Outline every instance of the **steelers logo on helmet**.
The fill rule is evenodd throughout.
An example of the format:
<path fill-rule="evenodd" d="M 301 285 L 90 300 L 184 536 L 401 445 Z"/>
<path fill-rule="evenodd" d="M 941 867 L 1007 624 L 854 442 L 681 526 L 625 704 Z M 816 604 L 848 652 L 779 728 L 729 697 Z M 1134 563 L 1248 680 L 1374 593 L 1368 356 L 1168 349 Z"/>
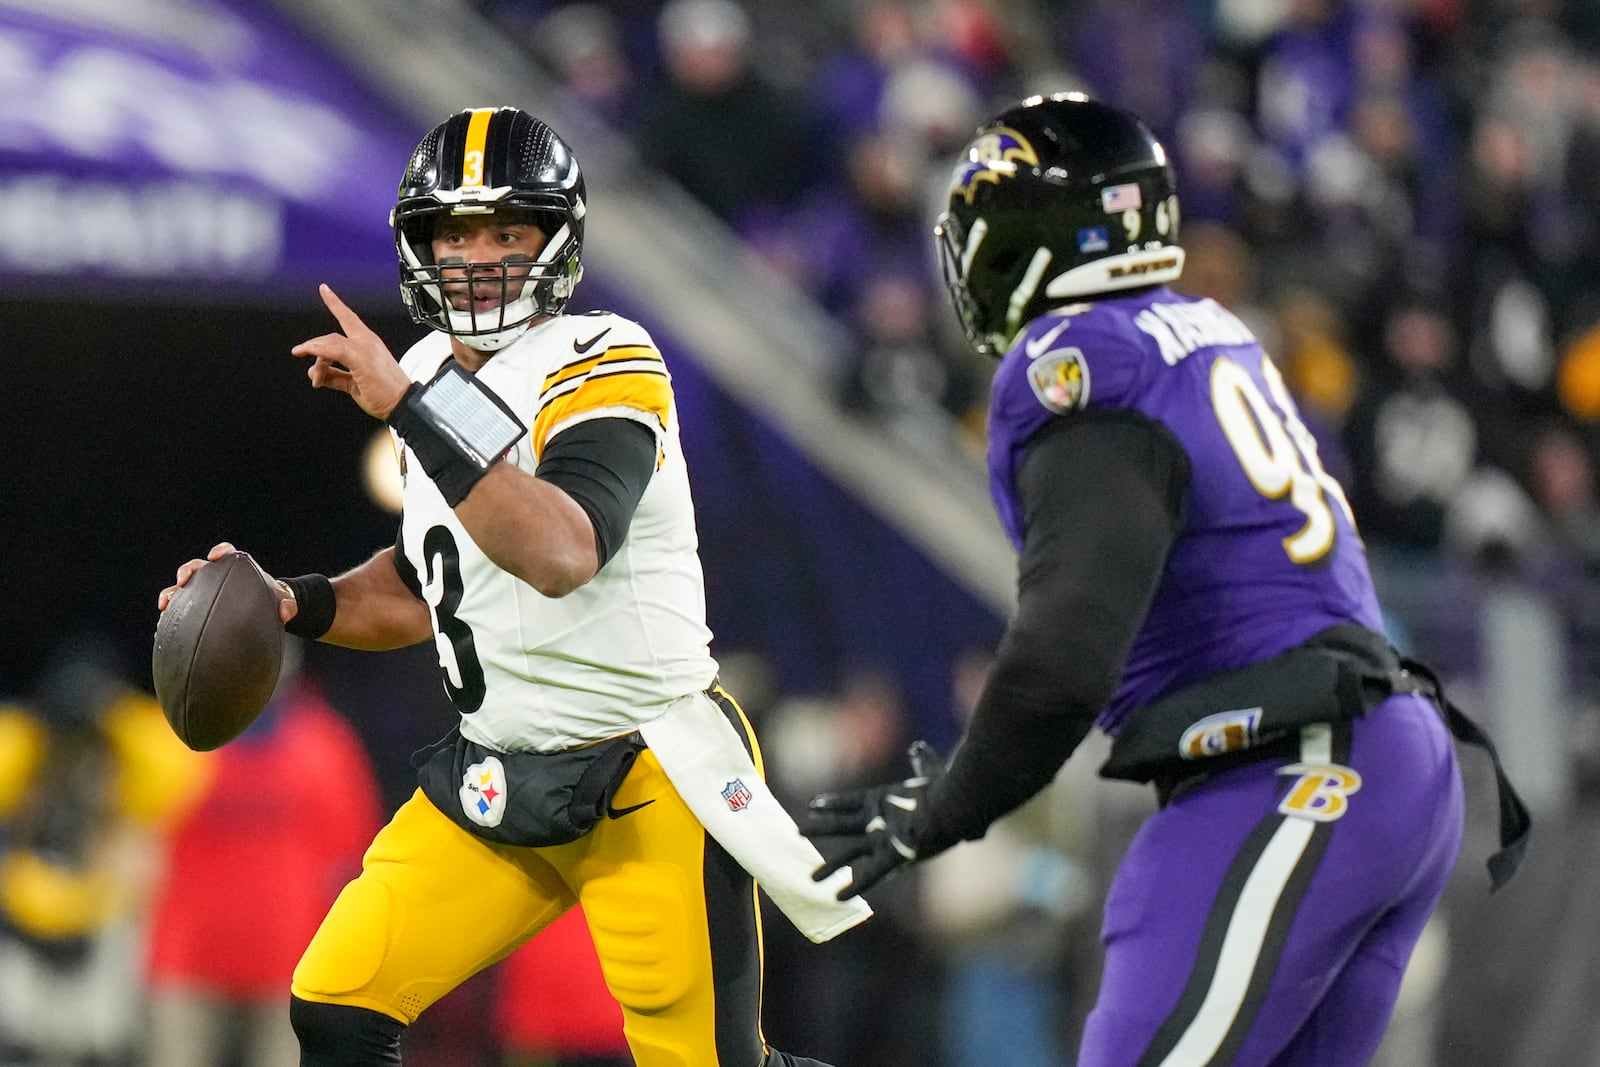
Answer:
<path fill-rule="evenodd" d="M 402 297 L 414 321 L 458 338 L 479 351 L 493 351 L 512 343 L 539 317 L 559 314 L 582 276 L 581 253 L 586 210 L 584 177 L 569 147 L 547 124 L 514 107 L 465 109 L 437 126 L 424 137 L 408 161 L 391 218 L 399 262 Z M 493 215 L 535 225 L 546 237 L 538 256 L 509 256 L 496 263 L 436 262 L 432 242 L 443 219 Z M 453 306 L 449 293 L 467 287 L 501 296 L 491 307 Z"/>
<path fill-rule="evenodd" d="M 954 171 L 946 208 L 933 228 L 947 288 L 971 347 L 982 355 L 1005 355 L 1027 323 L 1049 310 L 1118 291 L 1170 282 L 1181 274 L 1184 252 L 1178 245 L 1178 202 L 1175 175 L 1162 145 L 1144 123 L 1130 112 L 1073 93 L 1031 98 L 996 115 L 978 130 Z"/>

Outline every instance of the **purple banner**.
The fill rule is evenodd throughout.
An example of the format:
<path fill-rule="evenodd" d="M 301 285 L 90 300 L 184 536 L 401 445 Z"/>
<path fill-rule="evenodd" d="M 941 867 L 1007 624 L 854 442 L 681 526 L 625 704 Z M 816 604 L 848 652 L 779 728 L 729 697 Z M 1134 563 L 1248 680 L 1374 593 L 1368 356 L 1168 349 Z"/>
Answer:
<path fill-rule="evenodd" d="M 394 285 L 396 270 L 387 218 L 400 172 L 420 133 L 325 50 L 268 12 L 236 10 L 215 0 L 118 4 L 45 4 L 0 0 L 0 275 L 13 283 L 49 285 L 66 277 L 115 285 L 179 281 L 187 295 L 208 288 L 304 291 L 318 280 L 355 292 Z"/>

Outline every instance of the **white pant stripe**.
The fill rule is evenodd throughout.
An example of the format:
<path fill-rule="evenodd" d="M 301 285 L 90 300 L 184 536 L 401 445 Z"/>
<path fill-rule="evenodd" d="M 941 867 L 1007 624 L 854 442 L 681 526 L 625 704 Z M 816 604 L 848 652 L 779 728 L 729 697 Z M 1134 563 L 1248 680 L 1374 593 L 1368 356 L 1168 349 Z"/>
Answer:
<path fill-rule="evenodd" d="M 1161 1062 L 1160 1067 L 1203 1067 L 1210 1063 L 1236 1019 L 1261 952 L 1278 900 L 1319 824 L 1307 819 L 1286 818 L 1276 831 L 1248 877 L 1229 924 L 1212 981 L 1196 1016 L 1171 1052 Z M 1301 760 L 1305 762 L 1331 763 L 1331 726 L 1319 725 L 1302 729 Z"/>

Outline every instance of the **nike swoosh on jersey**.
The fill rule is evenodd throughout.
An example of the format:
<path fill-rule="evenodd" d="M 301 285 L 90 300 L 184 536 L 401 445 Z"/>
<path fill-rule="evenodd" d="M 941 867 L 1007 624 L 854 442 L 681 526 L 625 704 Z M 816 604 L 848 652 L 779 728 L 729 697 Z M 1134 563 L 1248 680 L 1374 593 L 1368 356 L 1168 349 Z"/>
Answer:
<path fill-rule="evenodd" d="M 1028 340 L 1025 345 L 1026 354 L 1030 358 L 1036 358 L 1048 351 L 1060 333 L 1070 325 L 1070 320 L 1064 319 L 1049 331 L 1037 338 Z"/>
<path fill-rule="evenodd" d="M 622 808 L 618 808 L 608 803 L 607 816 L 612 819 L 618 819 L 624 816 L 640 809 L 654 803 L 655 799 L 651 799 L 638 804 Z"/>
<path fill-rule="evenodd" d="M 588 340 L 581 343 L 574 338 L 573 345 L 574 352 L 581 354 L 586 352 L 603 337 L 610 332 L 611 328 L 608 327 Z"/>

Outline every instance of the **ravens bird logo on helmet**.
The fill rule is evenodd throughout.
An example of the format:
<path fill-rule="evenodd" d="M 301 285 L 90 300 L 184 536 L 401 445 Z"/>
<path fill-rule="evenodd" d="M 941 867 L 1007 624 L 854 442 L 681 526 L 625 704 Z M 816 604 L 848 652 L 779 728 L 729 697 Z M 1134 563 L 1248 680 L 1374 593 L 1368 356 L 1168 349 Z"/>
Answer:
<path fill-rule="evenodd" d="M 1178 202 L 1175 175 L 1162 145 L 1140 119 L 1128 112 L 1074 93 L 1031 98 L 997 115 L 977 131 L 953 173 L 947 204 L 934 229 L 947 287 L 972 347 L 981 354 L 1002 355 L 1028 321 L 1052 308 L 1110 292 L 1170 282 L 1182 272 L 1183 250 L 1178 247 Z"/>

